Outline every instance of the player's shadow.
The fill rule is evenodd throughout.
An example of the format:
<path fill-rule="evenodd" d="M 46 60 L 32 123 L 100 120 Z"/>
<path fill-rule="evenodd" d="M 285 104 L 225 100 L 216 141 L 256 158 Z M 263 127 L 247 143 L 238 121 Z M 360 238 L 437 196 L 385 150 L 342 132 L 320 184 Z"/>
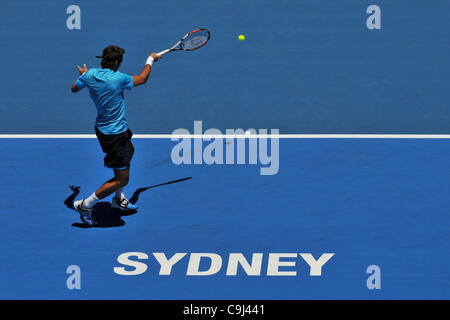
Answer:
<path fill-rule="evenodd" d="M 125 225 L 125 221 L 121 217 L 133 215 L 137 213 L 137 210 L 123 211 L 116 208 L 112 208 L 110 202 L 101 201 L 95 204 L 93 208 L 93 218 L 96 223 L 94 226 L 89 226 L 83 223 L 73 223 L 72 226 L 80 228 L 91 228 L 93 227 L 102 228 L 119 227 Z M 140 193 L 152 188 L 175 183 L 191 179 L 191 177 L 186 178 L 180 179 L 160 184 L 142 188 L 138 188 L 133 194 L 131 198 L 129 199 L 130 203 L 135 204 L 138 202 Z M 64 200 L 64 204 L 70 209 L 74 210 L 73 202 L 80 192 L 80 187 L 71 185 L 70 188 L 72 190 L 72 194 Z"/>
<path fill-rule="evenodd" d="M 129 211 L 123 211 L 119 209 L 111 207 L 111 203 L 102 201 L 95 204 L 93 208 L 93 212 L 92 216 L 96 224 L 92 226 L 89 226 L 81 222 L 76 222 L 71 225 L 79 228 L 93 228 L 91 227 L 104 228 L 119 227 L 125 225 L 125 221 L 121 219 L 124 216 L 128 216 L 137 213 L 137 210 Z"/>
<path fill-rule="evenodd" d="M 95 226 L 89 226 L 83 223 L 79 222 L 73 223 L 72 226 L 80 228 L 90 228 L 95 227 L 100 228 L 119 227 L 125 225 L 125 221 L 121 219 L 124 216 L 128 216 L 137 213 L 137 210 L 125 212 L 121 210 L 116 208 L 112 208 L 110 202 L 101 201 L 95 204 L 93 208 L 93 217 L 96 222 Z M 70 186 L 72 193 L 69 197 L 65 199 L 64 204 L 69 208 L 74 210 L 73 202 L 77 196 L 80 192 L 80 187 L 76 186 Z"/>

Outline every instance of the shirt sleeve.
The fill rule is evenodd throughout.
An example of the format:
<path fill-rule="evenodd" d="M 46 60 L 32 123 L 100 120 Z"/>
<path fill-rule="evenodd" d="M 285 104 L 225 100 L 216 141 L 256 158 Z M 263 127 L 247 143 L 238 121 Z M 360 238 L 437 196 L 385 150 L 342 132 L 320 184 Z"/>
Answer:
<path fill-rule="evenodd" d="M 76 89 L 81 89 L 85 87 L 86 87 L 86 73 L 88 72 L 85 73 L 76 80 L 75 85 L 78 88 Z"/>
<path fill-rule="evenodd" d="M 133 80 L 132 76 L 126 74 L 122 74 L 122 88 L 125 89 L 131 90 L 133 87 Z"/>

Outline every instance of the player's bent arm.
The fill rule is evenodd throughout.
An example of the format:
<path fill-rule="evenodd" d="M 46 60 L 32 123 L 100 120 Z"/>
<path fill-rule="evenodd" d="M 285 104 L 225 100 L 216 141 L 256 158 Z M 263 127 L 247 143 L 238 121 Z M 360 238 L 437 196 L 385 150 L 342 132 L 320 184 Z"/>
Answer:
<path fill-rule="evenodd" d="M 81 67 L 77 65 L 77 68 L 79 72 L 80 76 L 81 76 L 88 71 L 86 64 L 84 64 L 82 69 Z M 75 79 L 72 85 L 71 91 L 75 93 L 81 90 L 81 88 L 76 87 L 76 84 L 75 84 L 78 79 Z"/>
<path fill-rule="evenodd" d="M 159 61 L 158 60 L 162 57 L 153 52 L 148 58 L 146 62 L 146 64 L 140 74 L 132 76 L 133 80 L 133 87 L 138 86 L 143 84 L 146 83 L 150 75 L 153 62 Z"/>

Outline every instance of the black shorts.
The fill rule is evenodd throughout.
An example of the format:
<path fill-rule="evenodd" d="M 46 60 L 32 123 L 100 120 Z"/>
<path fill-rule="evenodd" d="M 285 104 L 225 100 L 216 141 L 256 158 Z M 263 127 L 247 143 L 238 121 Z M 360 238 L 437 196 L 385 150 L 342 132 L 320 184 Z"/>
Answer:
<path fill-rule="evenodd" d="M 106 135 L 100 132 L 96 126 L 95 131 L 102 150 L 106 155 L 104 158 L 104 165 L 109 168 L 116 169 L 128 169 L 130 166 L 130 162 L 132 158 L 134 153 L 134 149 L 133 145 L 131 141 L 132 133 L 130 129 L 122 133 L 115 135 Z"/>

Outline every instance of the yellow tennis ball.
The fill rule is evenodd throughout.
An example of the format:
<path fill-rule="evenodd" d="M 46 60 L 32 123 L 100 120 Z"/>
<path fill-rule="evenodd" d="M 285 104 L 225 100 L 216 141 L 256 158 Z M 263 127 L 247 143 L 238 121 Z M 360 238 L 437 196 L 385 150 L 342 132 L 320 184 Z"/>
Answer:
<path fill-rule="evenodd" d="M 240 41 L 244 41 L 245 40 L 245 36 L 243 35 L 239 35 L 238 38 Z"/>

